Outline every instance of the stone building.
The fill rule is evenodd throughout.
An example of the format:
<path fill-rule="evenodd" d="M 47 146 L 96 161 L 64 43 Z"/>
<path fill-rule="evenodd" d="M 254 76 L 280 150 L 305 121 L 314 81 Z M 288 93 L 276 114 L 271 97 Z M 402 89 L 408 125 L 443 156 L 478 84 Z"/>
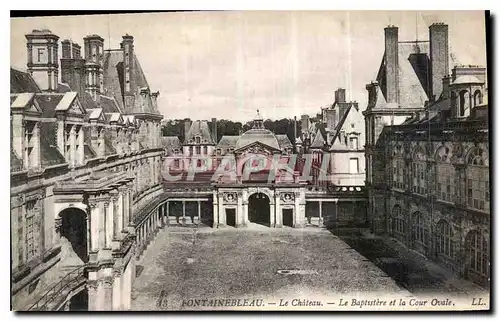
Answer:
<path fill-rule="evenodd" d="M 177 137 L 162 137 L 167 157 L 164 168 L 168 169 L 168 175 L 164 174 L 165 191 L 168 196 L 167 214 L 170 224 L 203 224 L 218 228 L 228 226 L 242 228 L 252 223 L 278 228 L 285 226 L 295 227 L 312 226 L 334 226 L 340 224 L 354 224 L 366 221 L 366 197 L 361 187 L 337 190 L 326 180 L 321 180 L 319 175 L 327 173 L 321 167 L 320 163 L 314 162 L 305 170 L 307 163 L 302 152 L 298 154 L 293 153 L 294 147 L 286 135 L 275 134 L 264 127 L 263 119 L 257 111 L 252 128 L 239 135 L 223 135 L 214 147 L 212 155 L 200 154 L 181 154 L 182 147 Z M 196 125 L 200 143 L 215 141 L 216 133 L 210 130 L 207 121 Z M 191 133 L 192 126 L 185 131 Z"/>
<path fill-rule="evenodd" d="M 131 287 L 135 274 L 136 241 L 151 236 L 155 228 L 148 228 L 148 235 L 144 235 L 143 225 L 160 225 L 157 219 L 158 209 L 149 207 L 162 192 L 160 176 L 160 159 L 163 152 L 160 140 L 160 122 L 162 118 L 156 104 L 157 93 L 151 92 L 134 50 L 134 38 L 128 35 L 124 36 L 120 49 L 104 50 L 104 40 L 96 35 L 84 37 L 83 53 L 79 45 L 68 40 L 61 41 L 61 59 L 59 60 L 59 37 L 48 30 L 34 30 L 26 36 L 28 56 L 27 72 L 11 68 L 11 151 L 11 236 L 12 266 L 12 306 L 14 310 L 54 310 L 67 309 L 114 310 L 130 309 Z"/>
<path fill-rule="evenodd" d="M 448 69 L 447 25 L 433 24 L 430 28 L 430 44 L 411 43 L 414 48 L 430 50 L 430 66 L 423 68 L 430 72 L 419 76 L 417 71 L 400 66 L 396 77 L 391 76 L 391 58 L 394 39 L 398 35 L 395 27 L 386 28 L 386 53 L 379 73 L 380 79 L 367 86 L 369 94 L 369 105 L 365 113 L 367 130 L 367 184 L 370 201 L 369 218 L 373 231 L 393 238 L 460 276 L 471 280 L 485 287 L 489 286 L 490 210 L 488 115 L 486 69 L 476 66 L 454 66 L 450 77 Z M 393 61 L 411 65 L 415 49 L 407 58 L 406 42 L 397 45 L 399 53 Z M 412 78 L 421 90 L 409 90 L 416 87 L 408 83 Z M 391 93 L 390 83 L 397 84 L 395 91 Z M 403 72 L 410 71 L 411 77 Z"/>
<path fill-rule="evenodd" d="M 308 115 L 301 115 L 301 136 L 298 140 L 298 147 L 301 152 L 306 153 L 312 153 L 314 160 L 320 164 L 326 154 L 330 163 L 329 170 L 329 174 L 331 179 L 331 183 L 337 186 L 363 186 L 365 178 L 365 156 L 363 144 L 365 139 L 364 134 L 364 120 L 356 102 L 346 102 L 345 89 L 339 88 L 335 93 L 335 99 L 333 104 L 322 108 L 317 120 L 312 122 Z"/>

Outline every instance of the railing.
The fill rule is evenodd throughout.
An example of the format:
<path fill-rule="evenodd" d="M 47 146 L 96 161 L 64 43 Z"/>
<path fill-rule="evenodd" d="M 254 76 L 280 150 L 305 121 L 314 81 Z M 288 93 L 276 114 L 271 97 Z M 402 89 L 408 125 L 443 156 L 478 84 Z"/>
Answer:
<path fill-rule="evenodd" d="M 85 266 L 79 266 L 79 267 L 71 271 L 67 274 L 32 305 L 27 309 L 30 311 L 48 311 L 49 304 L 56 300 L 63 291 L 69 288 L 72 288 L 75 282 L 80 280 L 84 275 Z"/>

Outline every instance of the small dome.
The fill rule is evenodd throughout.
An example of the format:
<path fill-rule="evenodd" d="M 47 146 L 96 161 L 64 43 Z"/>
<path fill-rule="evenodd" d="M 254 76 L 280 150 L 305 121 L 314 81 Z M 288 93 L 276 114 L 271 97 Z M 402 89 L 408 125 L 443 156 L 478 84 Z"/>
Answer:
<path fill-rule="evenodd" d="M 480 81 L 477 77 L 470 75 L 459 76 L 452 84 L 454 85 L 463 84 L 481 84 L 484 83 Z"/>
<path fill-rule="evenodd" d="M 236 149 L 246 146 L 255 142 L 259 142 L 279 150 L 279 144 L 277 139 L 275 135 L 270 131 L 264 128 L 263 119 L 258 110 L 257 109 L 257 114 L 254 120 L 253 128 L 249 130 L 242 134 L 240 138 L 236 144 Z"/>
<path fill-rule="evenodd" d="M 262 128 L 252 128 L 241 135 L 240 139 L 238 140 L 236 145 L 236 149 L 246 146 L 255 142 L 259 142 L 279 150 L 279 144 L 277 139 L 274 134 L 270 131 L 266 129 Z"/>

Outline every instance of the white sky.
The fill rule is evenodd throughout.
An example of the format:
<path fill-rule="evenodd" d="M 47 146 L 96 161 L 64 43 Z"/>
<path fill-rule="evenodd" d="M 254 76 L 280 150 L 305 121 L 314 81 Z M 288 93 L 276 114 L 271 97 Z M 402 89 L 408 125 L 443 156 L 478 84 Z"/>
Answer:
<path fill-rule="evenodd" d="M 419 40 L 428 40 L 428 26 L 434 22 L 443 22 L 449 25 L 449 44 L 456 63 L 486 65 L 484 15 L 483 11 L 318 11 L 266 12 L 249 11 L 245 12 L 203 12 L 78 16 L 11 19 L 11 66 L 26 70 L 26 40 L 24 35 L 35 29 L 48 28 L 62 39 L 71 39 L 83 46 L 83 37 L 89 34 L 98 34 L 105 39 L 105 48 L 119 48 L 121 36 L 127 33 L 134 36 L 135 49 L 152 91 L 160 90 L 159 108 L 166 119 L 189 117 L 193 119 L 209 119 L 213 117 L 244 121 L 252 119 L 258 108 L 266 119 L 298 116 L 305 113 L 313 115 L 323 106 L 332 103 L 335 89 L 342 87 L 347 89 L 347 98 L 358 101 L 361 109 L 365 109 L 367 97 L 365 85 L 375 78 L 384 52 L 384 27 L 390 24 L 399 26 L 399 40 L 415 40 L 417 31 Z"/>

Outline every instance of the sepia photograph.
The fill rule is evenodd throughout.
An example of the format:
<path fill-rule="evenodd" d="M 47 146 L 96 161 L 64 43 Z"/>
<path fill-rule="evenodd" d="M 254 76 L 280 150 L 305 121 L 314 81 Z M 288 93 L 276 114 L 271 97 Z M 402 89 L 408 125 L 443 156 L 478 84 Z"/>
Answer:
<path fill-rule="evenodd" d="M 22 11 L 10 16 L 10 306 L 12 311 L 251 311 L 489 311 L 492 267 L 490 136 L 489 90 L 491 57 L 487 52 L 491 24 L 489 11 L 241 11 L 186 11 L 123 13 L 63 13 L 48 11 L 39 16 L 24 16 Z"/>

